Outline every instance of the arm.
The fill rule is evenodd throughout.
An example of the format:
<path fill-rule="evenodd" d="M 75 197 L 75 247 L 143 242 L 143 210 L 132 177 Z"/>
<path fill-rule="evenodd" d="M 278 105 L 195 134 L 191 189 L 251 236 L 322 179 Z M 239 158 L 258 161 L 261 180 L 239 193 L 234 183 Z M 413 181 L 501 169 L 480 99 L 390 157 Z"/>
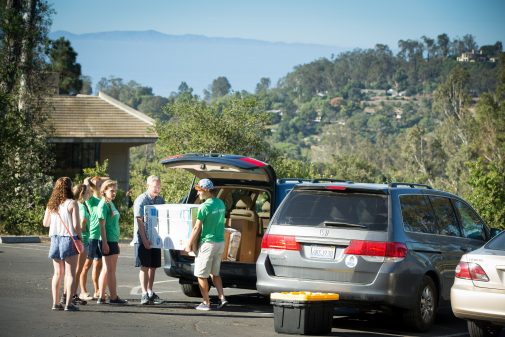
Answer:
<path fill-rule="evenodd" d="M 71 215 L 72 222 L 74 230 L 79 239 L 82 240 L 82 233 L 80 223 L 80 217 L 77 203 L 74 199 L 70 204 L 69 203 L 68 210 Z"/>
<path fill-rule="evenodd" d="M 105 226 L 105 219 L 101 219 L 101 217 L 99 220 L 100 230 L 102 242 L 102 250 L 104 254 L 108 254 L 109 252 L 109 247 L 107 241 L 106 231 Z"/>
<path fill-rule="evenodd" d="M 45 227 L 49 227 L 50 225 L 50 213 L 48 209 L 46 208 L 44 215 L 43 222 L 43 226 Z"/>
<path fill-rule="evenodd" d="M 198 239 L 199 239 L 202 227 L 202 221 L 197 219 L 195 225 L 192 229 L 192 231 L 190 237 L 186 246 L 184 250 L 187 252 L 189 252 L 193 251 L 194 244 L 196 244 Z"/>
<path fill-rule="evenodd" d="M 151 249 L 150 241 L 147 239 L 145 231 L 145 227 L 144 220 L 142 216 L 137 216 L 136 219 L 138 226 L 139 233 L 143 244 L 146 249 Z"/>

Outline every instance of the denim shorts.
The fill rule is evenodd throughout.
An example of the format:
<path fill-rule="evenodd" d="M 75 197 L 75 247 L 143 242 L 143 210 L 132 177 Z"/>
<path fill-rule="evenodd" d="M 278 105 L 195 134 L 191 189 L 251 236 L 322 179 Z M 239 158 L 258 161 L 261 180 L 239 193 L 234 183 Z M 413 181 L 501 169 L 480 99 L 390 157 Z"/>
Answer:
<path fill-rule="evenodd" d="M 102 256 L 101 252 L 99 248 L 100 241 L 97 239 L 89 239 L 88 258 L 89 259 L 101 260 Z"/>
<path fill-rule="evenodd" d="M 51 237 L 51 243 L 49 252 L 48 257 L 52 259 L 61 260 L 71 257 L 78 254 L 78 253 L 72 240 L 69 236 L 61 236 L 55 235 Z"/>

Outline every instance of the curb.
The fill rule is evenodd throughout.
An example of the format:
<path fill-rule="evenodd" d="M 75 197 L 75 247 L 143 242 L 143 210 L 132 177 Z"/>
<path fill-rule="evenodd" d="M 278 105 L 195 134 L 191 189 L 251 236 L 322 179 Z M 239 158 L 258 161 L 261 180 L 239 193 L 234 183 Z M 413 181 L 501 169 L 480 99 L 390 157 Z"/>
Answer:
<path fill-rule="evenodd" d="M 41 241 L 40 237 L 36 236 L 0 236 L 0 243 L 40 243 Z"/>

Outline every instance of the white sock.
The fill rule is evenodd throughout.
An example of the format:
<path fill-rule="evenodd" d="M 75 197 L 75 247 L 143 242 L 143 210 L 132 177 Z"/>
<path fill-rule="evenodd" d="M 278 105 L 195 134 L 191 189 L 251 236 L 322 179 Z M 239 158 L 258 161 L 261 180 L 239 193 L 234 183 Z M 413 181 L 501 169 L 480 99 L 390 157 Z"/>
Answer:
<path fill-rule="evenodd" d="M 153 291 L 150 289 L 148 289 L 147 292 L 148 292 L 148 296 L 151 297 L 153 295 Z"/>

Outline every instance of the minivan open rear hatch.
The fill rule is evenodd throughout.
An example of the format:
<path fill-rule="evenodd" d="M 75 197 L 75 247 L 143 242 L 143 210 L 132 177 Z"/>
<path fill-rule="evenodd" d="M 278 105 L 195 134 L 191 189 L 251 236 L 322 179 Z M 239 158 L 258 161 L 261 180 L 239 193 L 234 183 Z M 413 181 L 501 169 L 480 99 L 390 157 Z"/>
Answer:
<path fill-rule="evenodd" d="M 237 155 L 215 154 L 185 154 L 165 158 L 160 162 L 168 168 L 183 169 L 194 175 L 200 179 L 207 178 L 213 180 L 234 180 L 241 181 L 256 182 L 270 186 L 275 184 L 276 177 L 273 168 L 268 164 L 253 158 Z"/>

